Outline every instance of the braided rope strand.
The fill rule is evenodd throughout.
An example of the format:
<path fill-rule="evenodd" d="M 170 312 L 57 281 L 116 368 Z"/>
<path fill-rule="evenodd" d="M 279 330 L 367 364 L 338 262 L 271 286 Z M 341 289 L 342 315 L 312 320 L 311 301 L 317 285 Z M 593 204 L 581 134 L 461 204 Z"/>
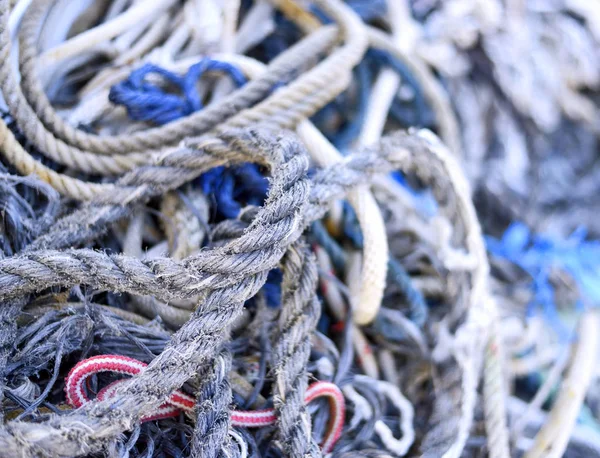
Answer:
<path fill-rule="evenodd" d="M 285 455 L 291 457 L 320 456 L 319 451 L 311 436 L 310 420 L 304 405 L 305 392 L 308 385 L 308 376 L 306 369 L 311 349 L 310 338 L 315 329 L 320 313 L 320 306 L 316 297 L 317 272 L 315 260 L 303 242 L 298 242 L 290 247 L 283 260 L 282 308 L 279 320 L 279 335 L 273 351 L 273 360 L 275 380 L 274 385 L 275 410 L 278 416 L 278 428 Z"/>

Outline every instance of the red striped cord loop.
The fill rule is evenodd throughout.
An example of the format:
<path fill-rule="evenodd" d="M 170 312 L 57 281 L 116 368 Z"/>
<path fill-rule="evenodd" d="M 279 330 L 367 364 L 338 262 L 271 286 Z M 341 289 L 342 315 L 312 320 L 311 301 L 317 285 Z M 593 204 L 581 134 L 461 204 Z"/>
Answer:
<path fill-rule="evenodd" d="M 65 390 L 68 404 L 77 409 L 90 401 L 84 389 L 85 382 L 92 375 L 103 372 L 111 372 L 133 376 L 141 373 L 148 364 L 135 359 L 118 355 L 99 355 L 81 361 L 73 367 L 67 376 Z M 321 381 L 314 383 L 307 389 L 305 399 L 307 404 L 318 398 L 324 397 L 329 400 L 330 410 L 330 419 L 327 431 L 321 446 L 324 453 L 330 452 L 342 433 L 345 417 L 345 401 L 341 390 L 333 383 Z M 170 395 L 166 402 L 151 414 L 141 418 L 142 422 L 167 418 L 177 416 L 180 411 L 193 412 L 196 399 L 178 390 Z M 254 428 L 272 425 L 276 422 L 276 414 L 273 408 L 261 410 L 249 411 L 233 410 L 231 414 L 232 425 L 238 427 Z M 104 388 L 97 394 L 97 399 L 102 400 L 108 399 L 115 395 L 117 387 L 126 380 L 117 380 Z"/>

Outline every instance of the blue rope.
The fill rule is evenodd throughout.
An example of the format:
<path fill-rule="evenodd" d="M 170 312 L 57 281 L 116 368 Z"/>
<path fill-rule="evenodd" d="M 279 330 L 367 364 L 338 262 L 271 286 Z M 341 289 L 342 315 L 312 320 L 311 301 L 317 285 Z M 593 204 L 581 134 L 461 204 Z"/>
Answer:
<path fill-rule="evenodd" d="M 112 103 L 126 107 L 130 119 L 141 121 L 148 121 L 161 125 L 188 115 L 203 108 L 202 101 L 196 87 L 197 82 L 207 71 L 217 71 L 228 75 L 238 87 L 244 85 L 247 81 L 242 72 L 236 67 L 228 63 L 208 58 L 204 58 L 196 64 L 192 65 L 184 76 L 180 76 L 153 64 L 146 64 L 140 68 L 133 71 L 127 79 L 112 86 L 109 93 L 109 99 Z M 176 89 L 177 93 L 167 93 L 164 88 L 146 81 L 147 75 L 158 75 L 170 86 Z"/>
<path fill-rule="evenodd" d="M 269 272 L 267 277 L 267 281 L 263 287 L 262 291 L 264 295 L 267 306 L 271 308 L 275 308 L 279 307 L 281 298 L 281 289 L 282 273 L 280 269 L 274 269 Z"/>
<path fill-rule="evenodd" d="M 260 172 L 259 167 L 255 164 L 246 163 L 231 167 L 219 167 L 212 169 L 199 177 L 197 182 L 206 196 L 214 202 L 217 213 L 216 217 L 220 219 L 231 219 L 237 217 L 243 205 L 262 205 L 266 196 L 268 188 L 268 181 Z"/>
<path fill-rule="evenodd" d="M 396 171 L 391 173 L 392 178 L 408 191 L 412 198 L 416 209 L 425 217 L 432 217 L 438 212 L 438 205 L 430 190 L 429 189 L 422 191 L 417 191 L 408 183 L 404 174 L 398 171 Z"/>
<path fill-rule="evenodd" d="M 359 225 L 358 220 L 353 208 L 349 204 L 348 202 L 343 202 L 343 218 L 342 222 L 344 235 L 348 238 L 357 249 L 362 249 L 364 244 L 364 240 L 362 232 Z"/>
<path fill-rule="evenodd" d="M 390 256 L 388 263 L 388 276 L 393 282 L 397 284 L 410 307 L 410 318 L 419 328 L 423 328 L 428 318 L 428 307 L 424 297 L 419 290 L 416 289 L 412 283 L 410 276 L 404 267 L 394 258 Z"/>
<path fill-rule="evenodd" d="M 343 272 L 345 267 L 346 260 L 344 251 L 328 232 L 320 221 L 316 221 L 311 226 L 311 234 L 314 239 L 328 254 L 336 271 Z"/>
<path fill-rule="evenodd" d="M 246 78 L 237 67 L 227 63 L 204 57 L 199 63 L 192 65 L 184 76 L 180 76 L 155 65 L 147 64 L 132 72 L 128 78 L 112 87 L 109 94 L 111 102 L 125 106 L 129 117 L 135 120 L 151 121 L 157 124 L 164 124 L 188 115 L 204 108 L 195 83 L 208 71 L 217 71 L 228 75 L 238 87 L 246 83 Z M 268 190 L 268 181 L 261 173 L 259 166 L 250 162 L 230 167 L 217 167 L 201 175 L 195 182 L 213 203 L 216 210 L 215 219 L 236 219 L 244 205 L 262 205 Z M 278 307 L 280 303 L 281 289 L 281 272 L 277 269 L 270 271 L 267 280 L 262 290 L 268 307 Z M 151 74 L 161 76 L 166 83 L 177 90 L 178 94 L 166 92 L 166 88 L 146 81 L 146 77 Z"/>
<path fill-rule="evenodd" d="M 528 308 L 529 315 L 535 313 L 536 309 L 540 309 L 559 334 L 564 337 L 569 335 L 560 319 L 555 301 L 555 292 L 550 280 L 550 274 L 553 269 L 559 269 L 565 271 L 574 279 L 581 293 L 581 297 L 575 306 L 580 309 L 583 305 L 582 299 L 586 299 L 589 304 L 596 305 L 600 304 L 600 242 L 586 240 L 586 230 L 578 229 L 569 237 L 565 239 L 554 238 L 546 235 L 538 235 L 532 234 L 528 227 L 521 223 L 513 223 L 505 232 L 501 240 L 486 236 L 487 250 L 494 256 L 506 259 L 522 268 L 531 278 L 531 287 L 534 297 Z"/>
<path fill-rule="evenodd" d="M 147 64 L 132 72 L 128 78 L 112 87 L 108 98 L 114 103 L 124 105 L 130 117 L 136 120 L 152 121 L 158 124 L 165 124 L 202 109 L 203 105 L 196 87 L 196 83 L 206 71 L 218 71 L 227 75 L 239 86 L 245 84 L 246 78 L 238 68 L 228 63 L 204 57 L 199 63 L 192 65 L 184 76 L 180 76 L 155 65 Z M 197 182 L 207 196 L 215 205 L 217 218 L 236 219 L 243 205 L 262 205 L 268 189 L 268 181 L 260 172 L 259 166 L 252 164 L 242 164 L 231 168 L 221 167 L 213 169 L 199 177 Z M 177 89 L 179 94 L 167 93 L 164 87 L 155 85 L 146 81 L 148 74 L 159 75 L 169 84 Z"/>

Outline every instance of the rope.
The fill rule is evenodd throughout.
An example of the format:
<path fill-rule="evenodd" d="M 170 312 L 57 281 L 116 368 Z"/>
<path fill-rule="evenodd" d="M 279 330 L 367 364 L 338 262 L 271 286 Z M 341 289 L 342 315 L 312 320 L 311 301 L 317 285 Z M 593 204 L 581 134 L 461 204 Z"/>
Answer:
<path fill-rule="evenodd" d="M 161 0 L 148 5 L 136 1 L 0 0 L 0 89 L 4 103 L 0 124 L 0 339 L 0 456 L 189 456 L 225 458 L 268 456 L 316 457 L 461 456 L 488 453 L 491 457 L 526 456 L 593 456 L 599 439 L 600 385 L 594 371 L 597 317 L 590 309 L 599 301 L 596 226 L 587 201 L 597 187 L 597 47 L 600 12 L 572 4 L 445 2 L 245 0 Z"/>
<path fill-rule="evenodd" d="M 317 275 L 315 261 L 304 246 L 295 243 L 287 252 L 282 264 L 283 275 L 282 288 L 282 311 L 279 318 L 279 334 L 273 349 L 274 391 L 275 408 L 279 421 L 279 434 L 284 453 L 288 456 L 295 457 L 313 456 L 318 455 L 311 438 L 310 420 L 304 408 L 303 400 L 307 394 L 308 376 L 305 369 L 309 359 L 311 348 L 310 337 L 316 327 L 320 312 L 320 307 L 316 297 L 316 289 Z M 325 440 L 326 448 L 331 448 L 327 444 L 330 440 Z"/>
<path fill-rule="evenodd" d="M 23 93 L 15 80 L 10 67 L 10 41 L 6 24 L 8 17 L 8 9 L 2 8 L 5 13 L 0 16 L 0 56 L 3 56 L 3 63 L 0 69 L 0 86 L 4 94 L 11 94 L 6 100 L 13 115 L 28 138 L 42 151 L 55 161 L 83 171 L 104 174 L 120 174 L 134 167 L 148 162 L 152 155 L 152 149 L 145 153 L 136 153 L 150 147 L 157 148 L 178 142 L 187 136 L 205 132 L 229 116 L 257 101 L 289 74 L 294 64 L 306 60 L 306 53 L 313 55 L 331 46 L 331 40 L 335 37 L 332 30 L 323 30 L 292 48 L 287 56 L 283 55 L 272 63 L 263 79 L 258 80 L 226 98 L 220 103 L 182 120 L 151 131 L 146 130 L 141 134 L 118 137 L 99 138 L 69 127 L 56 116 L 38 83 L 33 89 L 28 88 L 26 92 L 35 94 L 35 100 L 42 105 L 34 112 L 29 105 Z M 325 69 L 334 77 L 339 75 L 336 71 L 344 72 L 347 67 L 338 65 L 340 61 L 348 62 L 342 57 L 325 65 Z M 20 54 L 22 63 L 35 65 L 35 53 L 28 54 L 22 49 Z M 24 84 L 33 84 L 27 79 L 28 74 L 35 75 L 35 70 L 26 68 L 21 70 Z M 18 153 L 14 162 L 19 167 L 23 167 L 22 163 L 28 160 Z M 126 156 L 110 156 L 104 158 L 96 154 L 111 154 L 128 151 Z M 51 129 L 49 133 L 39 120 L 38 116 Z M 304 91 L 311 90 L 308 82 L 309 89 L 302 85 L 297 90 Z M 27 49 L 35 49 L 32 43 Z M 60 140 L 63 135 L 67 144 Z"/>
<path fill-rule="evenodd" d="M 85 392 L 85 386 L 86 380 L 96 374 L 103 372 L 111 372 L 127 375 L 139 375 L 148 365 L 135 359 L 117 355 L 100 355 L 81 361 L 73 367 L 69 373 L 65 387 L 68 403 L 77 409 L 90 401 Z M 306 392 L 304 402 L 308 404 L 314 400 L 323 397 L 329 398 L 332 415 L 331 428 L 325 441 L 321 446 L 325 453 L 331 451 L 332 447 L 341 435 L 343 423 L 344 399 L 339 389 L 336 385 L 326 382 L 316 382 L 311 385 Z M 179 415 L 179 411 L 193 412 L 196 407 L 196 399 L 178 390 L 171 394 L 166 403 L 162 405 L 152 414 L 142 418 L 141 421 L 145 422 Z M 258 428 L 275 424 L 276 418 L 273 408 L 253 411 L 233 411 L 231 417 L 231 424 L 237 427 Z M 103 388 L 97 395 L 99 400 L 109 399 L 115 395 L 117 387 L 125 382 L 120 380 Z M 228 372 L 222 363 L 217 362 L 215 372 Z M 216 394 L 220 394 L 221 390 L 215 389 L 212 396 L 205 396 L 207 400 L 212 399 Z M 198 409 L 202 409 L 203 405 L 198 405 Z"/>
<path fill-rule="evenodd" d="M 354 207 L 359 218 L 359 223 L 364 231 L 363 265 L 361 276 L 361 283 L 358 289 L 358 302 L 354 314 L 354 320 L 359 325 L 369 324 L 376 316 L 382 300 L 387 272 L 387 247 L 384 223 L 375 201 L 368 189 L 363 188 L 351 192 L 348 197 L 350 204 Z M 298 128 L 298 133 L 304 141 L 314 160 L 321 166 L 330 166 L 341 161 L 342 156 L 322 135 L 315 127 L 307 123 L 302 123 Z"/>
<path fill-rule="evenodd" d="M 563 456 L 567 444 L 593 373 L 593 365 L 596 360 L 598 344 L 598 317 L 592 311 L 581 319 L 580 338 L 567 376 L 562 385 L 557 399 L 552 409 L 548 420 L 537 434 L 533 445 L 524 455 L 528 458 L 543 456 L 556 457 Z"/>
<path fill-rule="evenodd" d="M 259 150 L 269 145 L 269 140 L 248 132 L 233 142 L 233 146 L 247 154 L 263 155 L 273 164 L 271 192 L 265 203 L 244 235 L 224 247 L 201 252 L 179 264 L 168 258 L 148 262 L 119 255 L 112 256 L 88 250 L 50 251 L 15 257 L 0 261 L 2 300 L 53 285 L 63 285 L 84 283 L 115 291 L 125 291 L 137 294 L 151 294 L 162 300 L 191 297 L 208 288 L 203 301 L 186 324 L 175 334 L 166 350 L 153 361 L 144 372 L 119 393 L 121 397 L 117 414 L 113 403 L 97 402 L 83 408 L 81 412 L 34 425 L 20 422 L 12 423 L 0 436 L 0 441 L 8 451 L 24 446 L 17 437 L 27 437 L 27 454 L 40 452 L 31 433 L 44 431 L 44 453 L 62 455 L 81 453 L 100 446 L 103 439 L 118 434 L 134 420 L 160 404 L 165 397 L 192 375 L 199 362 L 217 346 L 223 337 L 223 331 L 237 316 L 244 301 L 258 290 L 267 278 L 265 272 L 273 268 L 288 244 L 298 237 L 300 228 L 323 215 L 332 199 L 366 179 L 368 175 L 398 168 L 406 172 L 415 171 L 428 181 L 434 178 L 432 163 L 444 168 L 447 158 L 440 162 L 439 150 L 431 150 L 429 138 L 400 135 L 383 142 L 378 153 L 368 149 L 363 153 L 349 156 L 339 165 L 323 170 L 312 178 L 312 188 L 300 172 L 307 167 L 307 161 L 296 143 L 280 139 L 276 149 Z M 446 195 L 454 186 L 444 184 L 446 173 L 435 174 L 434 194 Z M 63 431 L 71 431 L 73 424 L 85 422 L 89 427 L 75 435 L 64 436 Z M 463 218 L 471 214 L 468 205 L 457 212 L 453 207 L 451 214 Z M 110 420 L 101 413 L 110 409 L 120 420 Z M 196 358 L 181 360 L 181 355 L 194 354 Z M 256 233 L 272 234 L 268 240 L 261 234 L 256 239 Z M 108 210 L 95 210 L 96 215 Z M 201 280 L 210 277 L 210 284 Z M 471 236 L 466 243 L 474 243 Z M 271 195 L 277 189 L 280 195 Z"/>
<path fill-rule="evenodd" d="M 225 72 L 239 87 L 247 83 L 245 78 L 233 65 L 206 58 L 191 67 L 183 78 L 154 65 L 147 64 L 131 73 L 128 79 L 111 87 L 108 99 L 112 103 L 125 106 L 130 118 L 139 121 L 151 121 L 157 124 L 164 124 L 190 114 L 203 108 L 202 102 L 195 87 L 197 81 L 205 72 L 214 71 Z M 185 97 L 183 100 L 176 96 L 169 96 L 165 94 L 157 87 L 144 81 L 149 74 L 160 75 L 183 92 Z"/>

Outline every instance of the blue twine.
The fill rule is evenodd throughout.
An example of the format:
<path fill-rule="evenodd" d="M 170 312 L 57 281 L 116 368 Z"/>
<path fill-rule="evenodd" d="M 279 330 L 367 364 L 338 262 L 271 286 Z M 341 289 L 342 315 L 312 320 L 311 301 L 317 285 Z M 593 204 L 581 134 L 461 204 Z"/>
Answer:
<path fill-rule="evenodd" d="M 281 288 L 282 274 L 281 270 L 277 269 L 273 269 L 268 273 L 267 280 L 262 290 L 264 295 L 267 306 L 271 308 L 276 308 L 279 306 L 281 298 Z"/>
<path fill-rule="evenodd" d="M 147 64 L 132 72 L 128 78 L 112 87 L 109 96 L 110 101 L 126 106 L 129 117 L 136 120 L 152 121 L 158 124 L 165 124 L 202 109 L 203 105 L 196 87 L 196 82 L 206 71 L 219 71 L 225 73 L 239 86 L 245 84 L 246 78 L 238 68 L 228 63 L 206 58 L 196 64 L 192 65 L 183 77 L 152 64 Z M 206 196 L 216 204 L 217 218 L 236 218 L 244 205 L 262 205 L 268 189 L 268 181 L 260 172 L 259 166 L 253 164 L 242 164 L 234 167 L 217 167 L 200 176 L 197 181 Z M 145 77 L 150 74 L 160 75 L 167 82 L 179 89 L 180 94 L 167 93 L 165 88 L 147 82 Z"/>
<path fill-rule="evenodd" d="M 109 93 L 109 99 L 112 103 L 124 106 L 130 118 L 139 121 L 149 121 L 161 125 L 188 115 L 203 108 L 202 101 L 196 87 L 197 81 L 208 71 L 217 71 L 229 76 L 238 87 L 244 85 L 247 81 L 242 72 L 232 64 L 208 58 L 204 58 L 199 62 L 191 66 L 185 75 L 181 76 L 152 64 L 147 64 L 133 71 L 127 79 L 112 86 Z M 161 76 L 164 81 L 176 89 L 178 93 L 167 93 L 164 88 L 146 81 L 146 77 L 151 74 Z"/>
<path fill-rule="evenodd" d="M 359 225 L 358 220 L 353 208 L 352 208 L 346 200 L 343 204 L 343 217 L 342 222 L 344 235 L 348 238 L 357 249 L 362 249 L 364 244 L 364 240 L 362 232 Z"/>
<path fill-rule="evenodd" d="M 345 267 L 345 254 L 343 250 L 327 231 L 324 226 L 320 221 L 316 221 L 311 226 L 311 236 L 328 254 L 336 271 L 343 272 Z"/>
<path fill-rule="evenodd" d="M 492 255 L 506 259 L 522 268 L 531 278 L 531 287 L 534 297 L 528 308 L 528 315 L 535 313 L 536 309 L 540 309 L 560 336 L 564 337 L 569 334 L 560 319 L 555 301 L 555 292 L 550 280 L 550 274 L 553 269 L 559 269 L 568 273 L 575 281 L 582 295 L 575 305 L 578 310 L 584 306 L 582 299 L 586 299 L 586 303 L 593 305 L 600 305 L 600 242 L 586 240 L 586 231 L 582 228 L 577 229 L 567 239 L 561 239 L 545 235 L 532 234 L 529 228 L 521 223 L 513 223 L 505 232 L 501 240 L 486 236 L 486 242 L 488 250 Z"/>
<path fill-rule="evenodd" d="M 403 173 L 398 171 L 395 171 L 391 173 L 392 178 L 408 191 L 412 199 L 416 209 L 425 217 L 432 217 L 438 212 L 438 205 L 432 194 L 430 189 L 419 191 L 415 190 L 407 181 Z"/>
<path fill-rule="evenodd" d="M 237 217 L 243 205 L 262 205 L 266 196 L 268 188 L 268 181 L 260 172 L 260 168 L 255 164 L 245 163 L 231 167 L 217 167 L 201 175 L 197 181 L 205 195 L 214 202 L 217 213 L 215 216 L 219 219 L 231 219 Z"/>
<path fill-rule="evenodd" d="M 326 335 L 329 331 L 330 328 L 332 324 L 332 320 L 330 316 L 326 313 L 322 313 L 317 323 L 317 330 L 321 333 Z M 323 303 L 324 301 L 322 297 L 319 297 L 320 302 Z"/>
<path fill-rule="evenodd" d="M 428 318 L 428 306 L 421 292 L 415 288 L 407 271 L 396 259 L 390 256 L 388 264 L 388 275 L 398 286 L 410 307 L 409 317 L 419 328 L 423 328 Z"/>
<path fill-rule="evenodd" d="M 206 71 L 219 71 L 225 73 L 239 86 L 246 84 L 246 79 L 239 69 L 230 64 L 204 57 L 199 63 L 192 65 L 184 76 L 179 76 L 156 65 L 148 64 L 132 72 L 126 80 L 113 86 L 110 91 L 109 98 L 113 103 L 124 105 L 127 109 L 129 117 L 135 120 L 152 121 L 159 125 L 167 123 L 202 109 L 203 105 L 196 87 L 196 83 Z M 244 205 L 262 205 L 268 190 L 268 181 L 261 173 L 259 166 L 250 162 L 230 167 L 217 167 L 201 175 L 195 182 L 215 205 L 217 219 L 232 219 L 238 216 Z M 266 282 L 262 289 L 268 307 L 279 307 L 281 292 L 281 271 L 276 269 L 269 272 Z M 165 81 L 179 90 L 180 94 L 167 93 L 165 88 L 149 83 L 145 79 L 148 74 L 160 75 Z"/>

